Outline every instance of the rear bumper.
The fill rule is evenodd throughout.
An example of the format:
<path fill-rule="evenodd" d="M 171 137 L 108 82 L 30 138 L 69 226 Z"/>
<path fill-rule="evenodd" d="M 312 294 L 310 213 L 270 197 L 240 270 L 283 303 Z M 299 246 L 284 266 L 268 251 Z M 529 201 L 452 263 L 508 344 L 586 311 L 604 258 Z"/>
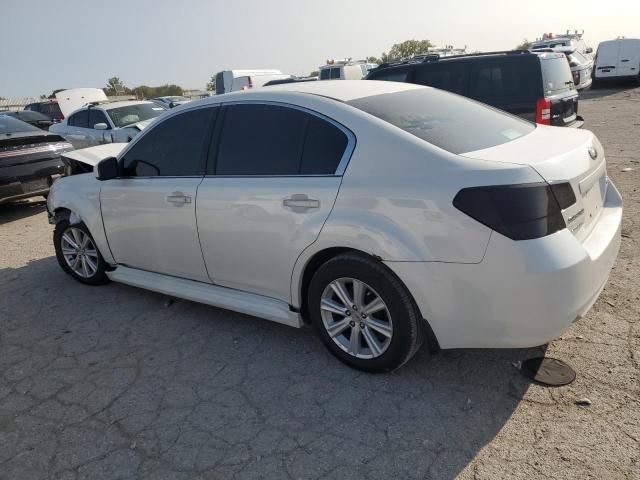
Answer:
<path fill-rule="evenodd" d="M 578 115 L 575 121 L 569 125 L 567 125 L 567 127 L 572 128 L 582 128 L 585 122 L 584 121 L 583 117 L 582 117 Z"/>
<path fill-rule="evenodd" d="M 493 232 L 483 262 L 476 264 L 462 264 L 427 262 L 386 262 L 408 287 L 442 348 L 517 348 L 541 345 L 561 335 L 571 323 L 585 314 L 597 299 L 606 282 L 619 250 L 622 213 L 622 200 L 614 185 L 610 183 L 601 215 L 589 237 L 582 244 L 566 229 L 544 238 L 516 242 Z"/>
<path fill-rule="evenodd" d="M 55 177 L 62 175 L 64 171 L 63 164 L 59 157 L 58 158 L 9 166 L 0 167 L 0 203 L 4 203 L 34 196 L 42 195 L 47 193 Z"/>

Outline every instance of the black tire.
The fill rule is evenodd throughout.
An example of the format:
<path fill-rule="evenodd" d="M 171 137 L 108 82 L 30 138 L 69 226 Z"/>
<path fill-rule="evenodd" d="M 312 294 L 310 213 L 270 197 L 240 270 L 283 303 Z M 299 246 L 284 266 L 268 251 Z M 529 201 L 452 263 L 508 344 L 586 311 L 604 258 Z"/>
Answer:
<path fill-rule="evenodd" d="M 97 268 L 95 273 L 88 277 L 84 277 L 76 273 L 68 264 L 63 254 L 62 247 L 62 241 L 63 235 L 67 229 L 71 226 L 68 220 L 64 219 L 57 223 L 54 230 L 53 238 L 56 255 L 59 264 L 64 271 L 80 282 L 89 285 L 100 285 L 110 282 L 106 274 L 107 265 L 96 245 L 95 247 L 97 254 Z M 72 226 L 82 231 L 89 236 L 95 246 L 95 242 L 91 234 L 84 223 L 80 223 Z"/>
<path fill-rule="evenodd" d="M 425 334 L 424 320 L 421 315 L 418 308 L 409 292 L 396 275 L 380 262 L 363 254 L 347 253 L 333 258 L 321 266 L 314 275 L 308 289 L 308 309 L 312 324 L 323 342 L 333 355 L 346 364 L 357 369 L 370 372 L 382 372 L 394 370 L 407 362 L 418 350 L 423 342 Z M 381 355 L 373 358 L 359 358 L 341 348 L 328 333 L 324 325 L 320 307 L 323 293 L 330 283 L 341 278 L 352 278 L 365 283 L 374 290 L 384 302 L 392 319 L 392 336 L 387 348 Z"/>

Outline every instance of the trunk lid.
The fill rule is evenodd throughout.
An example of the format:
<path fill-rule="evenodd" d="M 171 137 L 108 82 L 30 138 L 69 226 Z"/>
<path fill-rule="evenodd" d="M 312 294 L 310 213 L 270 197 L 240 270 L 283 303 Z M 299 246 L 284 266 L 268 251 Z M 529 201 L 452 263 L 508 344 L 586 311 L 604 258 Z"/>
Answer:
<path fill-rule="evenodd" d="M 56 98 L 61 111 L 65 118 L 69 116 L 74 111 L 89 103 L 94 103 L 107 102 L 108 98 L 102 89 L 96 88 L 76 88 L 66 90 L 56 93 Z"/>
<path fill-rule="evenodd" d="M 462 154 L 466 157 L 491 161 L 527 165 L 536 170 L 544 180 L 551 184 L 570 182 L 577 201 L 562 212 L 568 228 L 581 241 L 585 239 L 591 231 L 602 210 L 608 182 L 606 171 L 606 162 L 601 144 L 591 131 L 576 129 L 560 129 L 538 125 L 534 132 L 507 143 L 483 150 Z"/>

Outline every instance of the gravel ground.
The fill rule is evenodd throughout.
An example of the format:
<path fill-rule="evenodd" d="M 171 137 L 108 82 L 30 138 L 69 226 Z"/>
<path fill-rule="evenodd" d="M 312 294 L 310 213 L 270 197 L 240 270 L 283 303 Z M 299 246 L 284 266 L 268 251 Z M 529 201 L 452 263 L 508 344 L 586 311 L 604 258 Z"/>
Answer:
<path fill-rule="evenodd" d="M 96 288 L 83 286 L 62 273 L 55 260 L 43 201 L 31 201 L 0 208 L 0 479 L 149 479 L 356 478 L 376 479 L 401 478 L 640 479 L 640 325 L 638 321 L 640 292 L 640 191 L 640 87 L 588 91 L 580 105 L 589 129 L 595 130 L 605 147 L 610 175 L 626 199 L 622 251 L 606 289 L 591 312 L 551 345 L 530 350 L 460 350 L 441 352 L 433 356 L 422 350 L 407 366 L 389 375 L 370 375 L 351 370 L 332 358 L 309 329 L 297 330 L 249 317 L 116 284 Z M 549 355 L 568 361 L 579 375 L 573 385 L 553 389 L 531 384 L 511 365 L 546 350 Z M 585 396 L 593 402 L 588 408 L 573 403 Z"/>

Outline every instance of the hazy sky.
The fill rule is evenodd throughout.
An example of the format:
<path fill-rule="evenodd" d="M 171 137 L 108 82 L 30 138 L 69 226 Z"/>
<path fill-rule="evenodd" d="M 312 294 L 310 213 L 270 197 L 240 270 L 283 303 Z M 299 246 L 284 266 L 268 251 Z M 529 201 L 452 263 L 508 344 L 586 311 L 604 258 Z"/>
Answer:
<path fill-rule="evenodd" d="M 640 37 L 640 0 L 567 0 L 547 4 L 533 1 L 479 0 L 434 1 L 418 0 L 225 0 L 132 0 L 124 1 L 68 0 L 0 0 L 0 97 L 36 96 L 60 88 L 103 86 L 110 76 L 117 75 L 129 86 L 175 83 L 187 88 L 202 88 L 216 71 L 234 68 L 277 68 L 286 73 L 307 74 L 330 58 L 378 56 L 393 44 L 408 39 L 428 39 L 437 45 L 452 44 L 457 47 L 467 45 L 470 50 L 492 50 L 513 48 L 524 38 L 533 39 L 545 32 L 561 32 L 569 28 L 584 29 L 587 41 L 595 48 L 600 41 L 619 36 Z"/>

